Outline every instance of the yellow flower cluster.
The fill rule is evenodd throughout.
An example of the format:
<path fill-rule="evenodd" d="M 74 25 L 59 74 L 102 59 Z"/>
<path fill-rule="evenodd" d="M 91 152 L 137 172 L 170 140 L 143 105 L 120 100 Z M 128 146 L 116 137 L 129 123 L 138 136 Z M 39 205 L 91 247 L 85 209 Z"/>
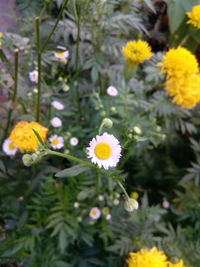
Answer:
<path fill-rule="evenodd" d="M 187 22 L 189 24 L 191 24 L 198 28 L 200 28 L 200 5 L 196 5 L 195 7 L 194 5 L 191 12 L 188 12 L 186 13 L 189 19 Z"/>
<path fill-rule="evenodd" d="M 31 122 L 21 121 L 19 122 L 18 122 L 11 132 L 9 138 L 13 143 L 14 145 L 18 147 L 19 150 L 24 151 L 37 151 L 39 143 L 39 142 L 36 136 L 33 131 L 33 129 L 38 133 L 44 142 L 46 141 L 46 137 L 47 135 L 48 129 L 36 122 Z"/>
<path fill-rule="evenodd" d="M 126 46 L 122 48 L 123 53 L 126 59 L 127 63 L 134 66 L 144 62 L 146 60 L 152 57 L 151 47 L 149 46 L 147 42 L 140 40 L 136 41 L 131 41 L 127 42 Z"/>
<path fill-rule="evenodd" d="M 0 48 L 2 45 L 2 41 L 1 41 L 3 37 L 3 33 L 1 31 L 0 33 Z"/>
<path fill-rule="evenodd" d="M 198 63 L 197 60 L 193 54 L 185 48 L 179 47 L 175 49 L 170 49 L 163 58 L 163 62 L 158 64 L 162 67 L 161 69 L 161 73 L 167 73 L 167 80 L 165 86 L 165 88 L 173 98 L 173 102 L 185 108 L 193 108 L 200 100 L 200 75 L 198 67 Z"/>
<path fill-rule="evenodd" d="M 145 249 L 141 249 L 141 250 L 135 253 L 129 253 L 129 257 L 127 260 L 128 267 L 187 267 L 186 264 L 185 266 L 182 260 L 181 260 L 177 263 L 174 264 L 168 261 L 167 258 L 167 257 L 163 251 L 159 250 L 155 247 L 154 247 L 149 250 Z"/>

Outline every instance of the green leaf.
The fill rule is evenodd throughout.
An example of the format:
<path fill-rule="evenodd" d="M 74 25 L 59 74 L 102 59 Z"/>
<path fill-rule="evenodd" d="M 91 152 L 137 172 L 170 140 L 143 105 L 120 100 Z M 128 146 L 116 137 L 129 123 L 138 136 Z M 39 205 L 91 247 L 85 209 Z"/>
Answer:
<path fill-rule="evenodd" d="M 60 178 L 71 177 L 76 176 L 85 171 L 88 170 L 88 167 L 84 165 L 80 164 L 75 166 L 74 166 L 63 170 L 57 173 L 56 174 L 55 176 Z"/>
<path fill-rule="evenodd" d="M 62 228 L 59 234 L 59 246 L 61 253 L 64 253 L 67 246 L 67 236 L 64 228 Z"/>
<path fill-rule="evenodd" d="M 45 147 L 46 146 L 38 132 L 33 129 L 32 129 L 37 138 L 41 145 L 43 145 Z"/>
<path fill-rule="evenodd" d="M 184 0 L 169 0 L 165 1 L 168 3 L 168 9 L 169 23 L 170 31 L 173 35 L 179 27 L 183 21 L 185 17 L 185 9 L 183 8 L 182 1 Z"/>

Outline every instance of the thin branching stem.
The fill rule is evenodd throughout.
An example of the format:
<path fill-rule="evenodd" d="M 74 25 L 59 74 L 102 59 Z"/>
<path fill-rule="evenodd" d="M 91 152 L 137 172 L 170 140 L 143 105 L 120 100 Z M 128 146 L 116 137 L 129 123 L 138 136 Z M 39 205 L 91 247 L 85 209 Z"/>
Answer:
<path fill-rule="evenodd" d="M 8 113 L 6 128 L 5 128 L 3 140 L 2 141 L 7 137 L 9 128 L 10 126 L 12 114 L 14 105 L 15 105 L 16 97 L 17 97 L 18 81 L 18 76 L 19 60 L 19 50 L 17 49 L 15 49 L 14 52 L 15 61 L 14 66 L 14 85 L 13 94 L 10 107 Z"/>
<path fill-rule="evenodd" d="M 56 29 L 60 19 L 66 6 L 68 2 L 68 0 L 65 0 L 58 15 L 56 22 L 53 27 L 49 35 L 48 35 L 41 48 L 41 52 L 43 52 L 52 36 L 54 33 Z"/>

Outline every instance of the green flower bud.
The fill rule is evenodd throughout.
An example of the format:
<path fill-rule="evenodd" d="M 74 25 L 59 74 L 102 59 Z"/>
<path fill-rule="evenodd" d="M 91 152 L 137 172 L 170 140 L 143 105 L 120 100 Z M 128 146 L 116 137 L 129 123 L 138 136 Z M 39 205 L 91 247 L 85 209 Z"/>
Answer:
<path fill-rule="evenodd" d="M 108 118 L 104 118 L 102 122 L 103 126 L 109 129 L 112 128 L 113 124 L 112 120 Z"/>
<path fill-rule="evenodd" d="M 28 167 L 32 165 L 33 161 L 32 156 L 29 154 L 24 154 L 22 158 L 23 164 Z"/>

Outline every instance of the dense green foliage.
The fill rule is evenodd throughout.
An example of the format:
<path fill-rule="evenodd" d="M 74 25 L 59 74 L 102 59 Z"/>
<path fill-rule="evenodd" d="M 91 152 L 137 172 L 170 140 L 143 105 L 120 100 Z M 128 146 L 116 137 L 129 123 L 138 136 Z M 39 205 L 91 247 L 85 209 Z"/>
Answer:
<path fill-rule="evenodd" d="M 24 167 L 21 152 L 12 158 L 0 151 L 0 262 L 4 267 L 8 261 L 32 267 L 103 266 L 110 267 L 124 266 L 128 253 L 142 248 L 156 246 L 164 250 L 171 260 L 183 259 L 186 265 L 196 267 L 200 266 L 200 244 L 199 240 L 200 196 L 199 182 L 200 178 L 199 106 L 191 110 L 184 109 L 174 104 L 163 88 L 164 75 L 159 74 L 160 69 L 156 64 L 161 61 L 164 52 L 154 47 L 154 57 L 139 66 L 129 81 L 125 76 L 125 61 L 121 50 L 127 41 L 141 38 L 151 43 L 155 41 L 155 31 L 165 38 L 165 47 L 179 44 L 189 30 L 184 24 L 184 15 L 179 14 L 175 24 L 173 20 L 173 1 L 165 1 L 170 5 L 168 10 L 170 31 L 156 28 L 152 20 L 156 19 L 160 22 L 161 17 L 156 17 L 159 1 L 147 0 L 142 1 L 132 0 L 69 0 L 55 31 L 42 54 L 42 65 L 40 122 L 49 129 L 49 135 L 56 134 L 63 136 L 65 143 L 64 153 L 87 160 L 86 149 L 91 139 L 96 135 L 104 118 L 110 118 L 113 122 L 113 128 L 104 130 L 118 137 L 123 150 L 116 172 L 123 178 L 122 182 L 128 193 L 139 192 L 139 209 L 131 213 L 124 210 L 124 194 L 117 182 L 109 175 L 100 172 L 96 169 L 85 168 L 71 161 L 53 156 L 44 157 L 40 162 L 29 167 Z M 21 120 L 33 121 L 35 117 L 37 95 L 35 91 L 36 85 L 29 80 L 29 73 L 37 67 L 37 53 L 35 23 L 35 17 L 41 16 L 40 24 L 42 45 L 48 36 L 58 16 L 63 1 L 17 0 L 17 6 L 21 13 L 17 32 L 4 32 L 3 44 L 0 56 L 3 64 L 0 76 L 0 92 L 10 92 L 7 101 L 0 103 L 1 121 L 0 135 L 2 143 L 16 123 Z M 12 104 L 14 64 L 13 51 L 19 48 L 19 72 L 17 101 Z M 54 53 L 59 45 L 66 47 L 69 52 L 68 63 L 62 63 L 55 59 Z M 98 207 L 102 212 L 101 219 L 94 221 L 89 216 L 89 212 L 92 207 Z M 61 128 L 53 128 L 49 121 L 56 115 L 64 122 Z M 54 99 L 64 103 L 65 110 L 56 110 L 50 105 Z M 111 85 L 116 86 L 119 94 L 115 97 L 108 95 L 105 90 Z M 11 105 L 13 110 L 9 130 L 5 135 L 8 110 Z M 78 146 L 71 146 L 70 137 L 76 137 L 79 141 Z M 191 1 L 187 6 L 185 11 L 189 11 L 199 1 Z M 196 43 L 191 49 L 196 49 L 198 33 L 194 33 Z M 167 200 L 171 206 L 167 208 L 162 203 Z M 176 4 L 189 2 L 175 0 Z M 184 28 L 184 32 L 179 35 L 180 28 Z M 138 127 L 141 131 L 137 132 L 134 127 Z M 175 34 L 179 39 L 174 41 Z M 111 220 L 106 216 L 110 214 Z"/>

